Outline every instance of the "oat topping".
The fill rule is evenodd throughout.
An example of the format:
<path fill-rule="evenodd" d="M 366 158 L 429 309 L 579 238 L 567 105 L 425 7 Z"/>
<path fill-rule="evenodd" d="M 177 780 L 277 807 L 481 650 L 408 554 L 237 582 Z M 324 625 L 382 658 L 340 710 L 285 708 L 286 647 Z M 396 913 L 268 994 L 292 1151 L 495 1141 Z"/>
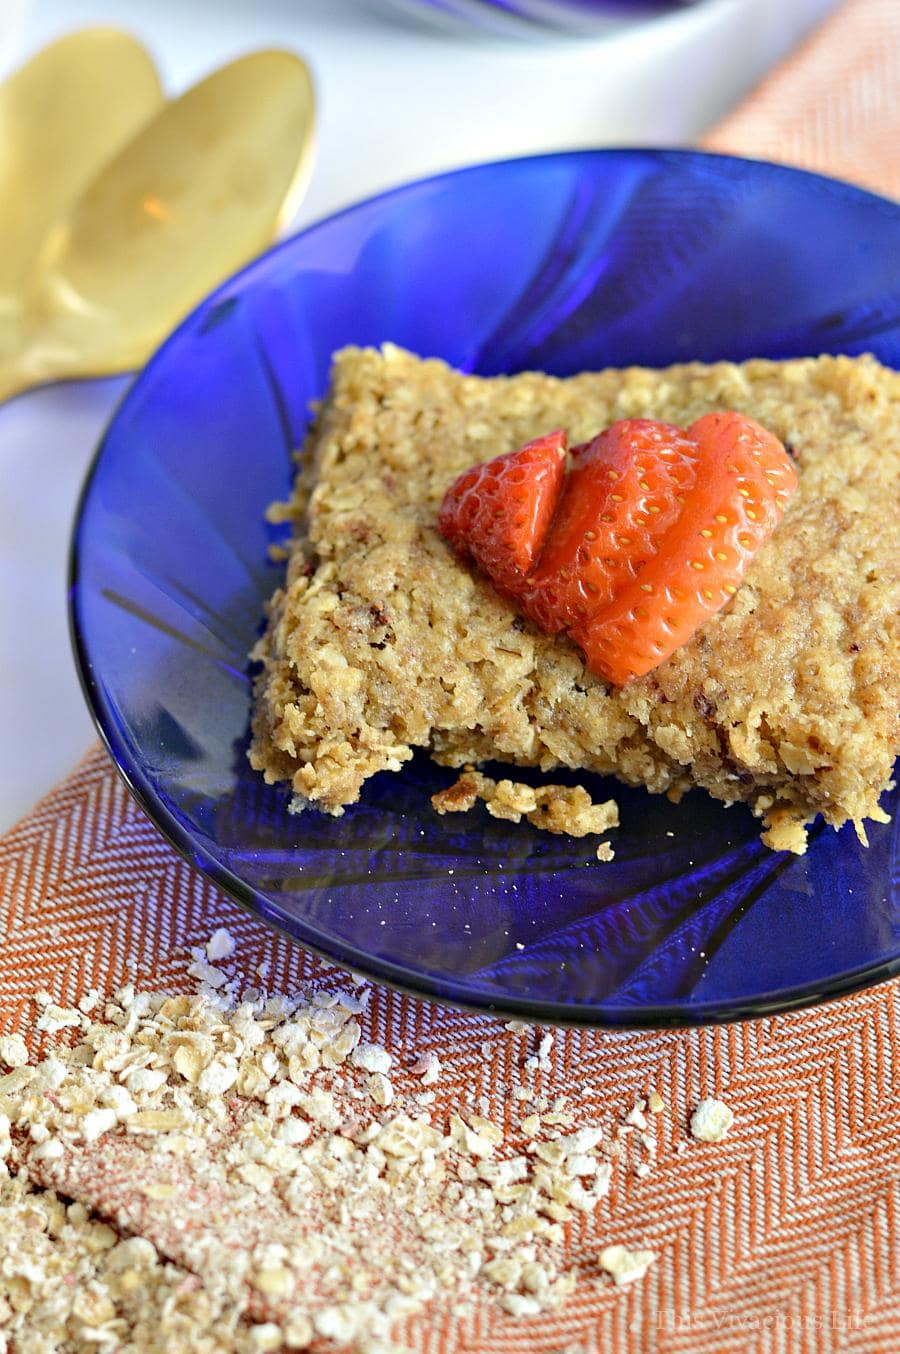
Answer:
<path fill-rule="evenodd" d="M 459 1310 L 487 1302 L 513 1318 L 525 1318 L 558 1308 L 579 1282 L 597 1283 L 595 1257 L 562 1263 L 563 1228 L 596 1211 L 620 1168 L 612 1142 L 624 1109 L 588 1123 L 575 1100 L 509 1087 L 505 1111 L 495 1118 L 421 1088 L 440 1082 L 440 1056 L 432 1050 L 395 1060 L 381 1045 L 361 1038 L 367 991 L 321 988 L 287 996 L 244 987 L 228 963 L 236 951 L 230 934 L 218 930 L 188 964 L 199 989 L 191 994 L 145 993 L 128 985 L 72 1018 L 51 999 L 36 1001 L 33 1063 L 21 1035 L 5 1035 L 0 1047 L 8 1072 L 0 1078 L 0 1207 L 7 1223 L 0 1238 L 0 1323 L 13 1350 L 151 1354 L 183 1350 L 206 1354 L 259 1354 L 328 1339 L 367 1354 L 389 1348 L 394 1324 L 439 1299 Z M 655 1255 L 606 1246 L 598 1261 L 619 1285 L 641 1278 Z M 549 1066 L 554 1034 L 538 1030 L 536 1051 L 517 1043 L 521 1060 Z M 643 1100 L 624 1113 L 637 1140 Z"/>
<path fill-rule="evenodd" d="M 714 1098 L 704 1098 L 698 1104 L 691 1117 L 690 1124 L 691 1135 L 698 1140 L 706 1142 L 718 1142 L 724 1139 L 732 1125 L 734 1118 L 732 1110 L 723 1102 Z"/>

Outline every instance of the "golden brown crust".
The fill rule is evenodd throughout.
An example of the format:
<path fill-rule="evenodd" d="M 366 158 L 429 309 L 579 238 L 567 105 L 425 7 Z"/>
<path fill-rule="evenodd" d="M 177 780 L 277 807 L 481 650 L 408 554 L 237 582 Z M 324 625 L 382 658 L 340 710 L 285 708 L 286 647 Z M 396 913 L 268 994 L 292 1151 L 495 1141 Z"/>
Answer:
<path fill-rule="evenodd" d="M 251 762 L 271 780 L 289 779 L 299 800 L 339 813 L 374 771 L 399 768 L 419 745 L 453 767 L 494 758 L 527 766 L 588 768 L 671 795 L 695 783 L 724 801 L 746 800 L 760 816 L 771 812 L 776 840 L 798 844 L 795 827 L 821 813 L 834 825 L 875 816 L 897 751 L 900 518 L 900 376 L 866 356 L 688 365 L 657 371 L 635 368 L 559 379 L 536 373 L 486 379 L 466 376 L 389 346 L 382 351 L 347 349 L 336 357 L 331 388 L 307 444 L 290 514 L 296 529 L 285 586 L 272 598 L 268 631 L 254 653 L 264 666 L 258 681 Z M 574 645 L 538 633 L 453 554 L 435 529 L 436 513 L 446 487 L 461 470 L 559 426 L 577 443 L 621 417 L 654 417 L 685 425 L 711 409 L 750 413 L 793 449 L 801 481 L 784 522 L 762 551 L 733 602 L 655 672 L 618 691 L 588 673 Z"/>

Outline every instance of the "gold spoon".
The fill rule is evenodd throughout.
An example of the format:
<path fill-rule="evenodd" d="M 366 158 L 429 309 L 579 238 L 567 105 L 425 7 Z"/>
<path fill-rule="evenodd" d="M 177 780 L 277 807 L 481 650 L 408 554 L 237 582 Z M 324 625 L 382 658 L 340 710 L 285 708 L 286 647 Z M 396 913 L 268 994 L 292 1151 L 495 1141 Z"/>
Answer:
<path fill-rule="evenodd" d="M 68 34 L 42 51 L 0 85 L 0 293 L 0 349 L 15 343 L 14 326 L 23 302 L 23 289 L 46 231 L 105 164 L 164 103 L 154 63 L 141 45 L 126 33 L 100 26 Z"/>
<path fill-rule="evenodd" d="M 40 249 L 30 278 L 19 343 L 14 351 L 0 352 L 0 399 L 53 379 L 111 374 L 139 367 L 165 335 L 210 289 L 265 247 L 296 209 L 311 170 L 314 121 L 314 92 L 305 62 L 287 52 L 268 49 L 226 65 L 167 106 L 99 173 L 71 210 L 51 228 Z"/>

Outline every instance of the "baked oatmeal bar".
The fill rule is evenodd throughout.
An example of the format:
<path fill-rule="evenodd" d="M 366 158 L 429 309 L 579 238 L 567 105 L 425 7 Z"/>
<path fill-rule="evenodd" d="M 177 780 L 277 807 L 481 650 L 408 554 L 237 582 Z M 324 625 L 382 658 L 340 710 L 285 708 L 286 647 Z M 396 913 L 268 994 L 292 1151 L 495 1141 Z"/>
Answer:
<path fill-rule="evenodd" d="M 745 800 L 768 827 L 763 839 L 774 848 L 803 851 L 806 825 L 820 812 L 832 826 L 884 817 L 877 804 L 898 751 L 900 495 L 900 375 L 867 358 L 830 357 L 607 371 L 560 379 L 537 373 L 483 379 L 386 345 L 382 351 L 346 349 L 335 358 L 331 386 L 303 451 L 293 499 L 281 512 L 295 524 L 285 583 L 270 600 L 268 629 L 253 654 L 260 664 L 250 761 L 270 781 L 290 781 L 298 807 L 308 802 L 333 813 L 357 799 L 364 780 L 381 769 L 399 770 L 416 746 L 429 747 L 437 761 L 456 767 L 492 759 L 528 766 L 584 768 L 675 797 L 694 785 L 727 802 Z M 461 471 L 561 426 L 575 444 L 620 418 L 649 417 L 686 426 L 710 410 L 745 412 L 777 435 L 796 458 L 800 483 L 782 524 L 760 552 L 733 601 L 655 671 L 619 690 L 590 674 L 571 642 L 546 636 L 521 617 L 453 553 L 436 528 L 443 492 Z"/>

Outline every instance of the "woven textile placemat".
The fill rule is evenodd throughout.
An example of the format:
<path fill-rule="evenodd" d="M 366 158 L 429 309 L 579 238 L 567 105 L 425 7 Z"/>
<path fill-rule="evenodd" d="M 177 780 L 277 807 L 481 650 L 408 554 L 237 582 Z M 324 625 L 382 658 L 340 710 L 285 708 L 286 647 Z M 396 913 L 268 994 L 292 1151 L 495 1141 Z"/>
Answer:
<path fill-rule="evenodd" d="M 900 8 L 895 0 L 845 0 L 756 90 L 703 141 L 707 148 L 788 163 L 838 177 L 891 197 L 900 196 Z"/>
<path fill-rule="evenodd" d="M 450 1010 L 373 986 L 356 1015 L 363 1041 L 391 1053 L 393 1092 L 402 1100 L 430 1089 L 433 1123 L 444 1126 L 456 1111 L 498 1123 L 516 1137 L 518 1118 L 538 1102 L 551 1121 L 557 1104 L 573 1128 L 598 1122 L 614 1145 L 609 1188 L 594 1208 L 564 1214 L 553 1252 L 554 1272 L 575 1276 L 573 1292 L 546 1310 L 521 1316 L 477 1296 L 460 1303 L 451 1285 L 418 1313 L 398 1315 L 390 1335 L 394 1347 L 419 1353 L 632 1354 L 764 1354 L 777 1350 L 894 1353 L 900 1348 L 900 986 L 895 982 L 813 1010 L 726 1027 L 662 1032 L 542 1031 Z M 0 968 L 0 1033 L 24 1032 L 38 1058 L 53 1042 L 47 1032 L 34 1038 L 37 991 L 68 1009 L 90 992 L 111 993 L 124 984 L 151 991 L 189 991 L 186 967 L 218 927 L 236 944 L 228 971 L 273 993 L 358 988 L 246 914 L 172 851 L 127 792 L 99 747 L 0 842 L 2 961 Z M 900 9 L 895 0 L 854 0 L 840 7 L 706 144 L 829 171 L 889 193 L 900 192 Z M 199 1245 L 171 1222 L 173 1204 L 138 1182 L 137 1157 L 124 1155 L 115 1129 L 42 1166 L 22 1149 L 35 1179 L 155 1244 L 158 1253 L 205 1280 L 203 1260 L 239 1199 L 200 1197 Z M 722 1142 L 697 1142 L 689 1132 L 691 1113 L 705 1096 L 726 1102 L 735 1120 Z M 612 1243 L 655 1253 L 642 1278 L 617 1287 L 597 1258 Z M 269 1333 L 247 1348 L 271 1349 L 297 1293 L 259 1298 L 247 1310 Z M 257 1218 L 243 1214 L 249 1239 L 257 1226 L 309 1232 L 317 1223 L 279 1214 L 268 1195 Z M 187 1158 L 172 1173 L 186 1197 L 200 1189 L 201 1163 Z M 477 1144 L 470 1154 L 473 1181 L 481 1164 Z M 441 1075 L 422 1079 L 432 1054 Z M 632 1144 L 652 1118 L 644 1149 Z M 644 1106 L 631 1127 L 624 1121 L 634 1105 Z M 314 1339 L 328 1347 L 327 1322 Z"/>

